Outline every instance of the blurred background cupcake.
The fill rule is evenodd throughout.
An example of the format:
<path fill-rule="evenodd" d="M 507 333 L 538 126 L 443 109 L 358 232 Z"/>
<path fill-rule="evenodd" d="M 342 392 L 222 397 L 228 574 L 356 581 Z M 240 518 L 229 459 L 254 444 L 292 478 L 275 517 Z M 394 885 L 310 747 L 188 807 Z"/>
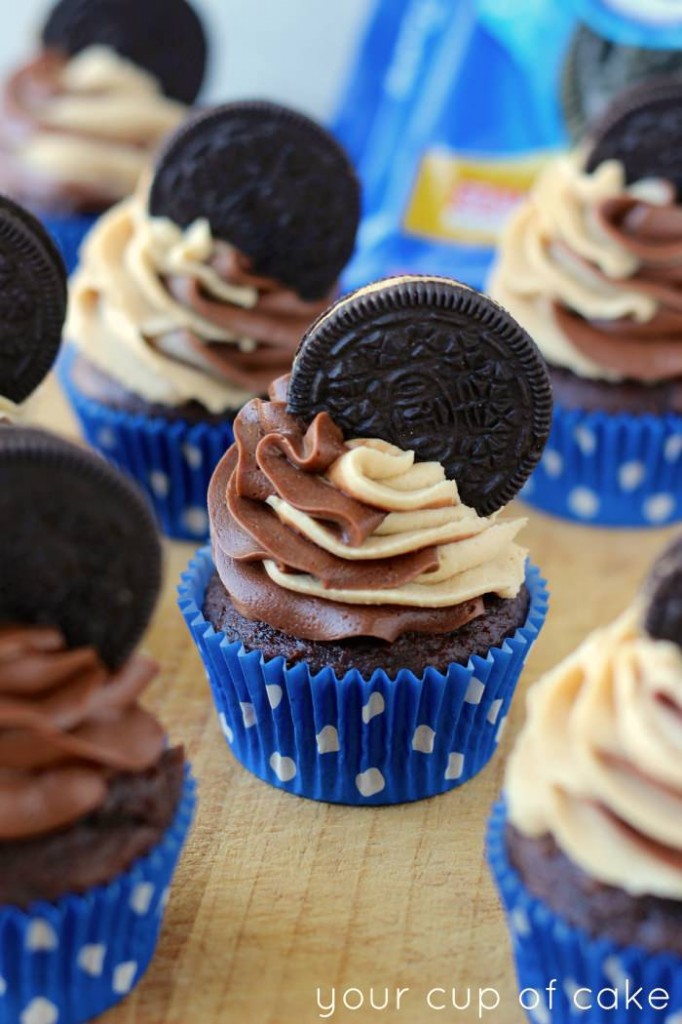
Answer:
<path fill-rule="evenodd" d="M 46 17 L 35 53 L 8 76 L 3 87 L 0 120 L 0 189 L 39 215 L 61 248 L 69 271 L 75 266 L 79 244 L 99 215 L 113 204 L 133 192 L 141 172 L 163 138 L 179 125 L 201 88 L 206 62 L 206 41 L 201 22 L 187 0 L 117 0 L 105 4 L 88 0 L 60 0 Z"/>
<path fill-rule="evenodd" d="M 510 927 L 520 989 L 537 993 L 532 1019 L 564 1024 L 581 1017 L 592 1022 L 674 1021 L 682 1010 L 682 670 L 680 602 L 682 542 L 676 540 L 656 564 L 644 592 L 616 622 L 590 636 L 580 648 L 533 688 L 528 699 L 528 719 L 508 765 L 504 800 L 495 810 L 489 832 L 489 857 Z"/>
<path fill-rule="evenodd" d="M 345 298 L 320 318 L 304 338 L 291 375 L 274 384 L 270 401 L 251 400 L 235 419 L 235 445 L 224 455 L 210 483 L 209 506 L 213 552 L 202 550 L 184 577 L 179 603 L 207 670 L 223 732 L 235 755 L 257 776 L 300 796 L 349 804 L 385 804 L 419 799 L 452 789 L 479 773 L 495 751 L 524 661 L 544 621 L 547 599 L 543 581 L 515 539 L 526 521 L 498 519 L 497 513 L 513 497 L 539 457 L 552 418 L 547 373 L 533 344 L 513 320 L 480 294 L 447 279 L 407 276 L 374 284 Z"/>
<path fill-rule="evenodd" d="M 522 496 L 538 508 L 581 521 L 606 525 L 643 526 L 667 523 L 682 517 L 682 321 L 680 297 L 682 274 L 682 209 L 678 201 L 682 172 L 680 161 L 682 80 L 674 78 L 650 80 L 619 96 L 579 148 L 551 162 L 537 180 L 530 195 L 506 225 L 488 289 L 532 334 L 548 363 L 555 400 L 555 419 L 545 456 Z"/>
<path fill-rule="evenodd" d="M 150 496 L 164 530 L 173 537 L 202 538 L 207 536 L 206 493 L 211 472 L 232 440 L 233 417 L 247 400 L 266 393 L 269 382 L 288 370 L 303 332 L 334 297 L 338 277 L 352 251 L 359 217 L 359 186 L 345 153 L 325 130 L 301 115 L 273 104 L 244 102 L 211 109 L 190 119 L 169 142 L 156 166 L 153 181 L 144 180 L 135 196 L 112 209 L 95 227 L 83 249 L 81 266 L 72 281 L 67 337 L 74 347 L 62 376 L 88 441 L 134 476 Z"/>

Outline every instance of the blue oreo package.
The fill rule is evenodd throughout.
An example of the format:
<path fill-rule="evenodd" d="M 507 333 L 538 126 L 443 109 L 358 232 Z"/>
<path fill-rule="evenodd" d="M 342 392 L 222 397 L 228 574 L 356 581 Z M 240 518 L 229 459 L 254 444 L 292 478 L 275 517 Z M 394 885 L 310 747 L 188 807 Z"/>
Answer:
<path fill-rule="evenodd" d="M 556 89 L 562 57 L 575 20 L 564 4 L 548 0 L 460 0 L 378 0 L 334 128 L 356 162 L 364 188 L 364 216 L 356 255 L 346 273 L 344 284 L 352 288 L 387 274 L 410 272 L 440 273 L 457 277 L 477 287 L 482 287 L 502 222 L 527 189 L 545 158 L 566 140 Z"/>

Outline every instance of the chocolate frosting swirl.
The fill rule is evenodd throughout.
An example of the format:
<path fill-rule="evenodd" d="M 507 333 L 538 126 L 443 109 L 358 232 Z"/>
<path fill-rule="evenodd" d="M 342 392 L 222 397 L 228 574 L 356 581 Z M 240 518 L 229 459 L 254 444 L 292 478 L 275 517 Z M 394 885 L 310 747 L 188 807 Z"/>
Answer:
<path fill-rule="evenodd" d="M 319 413 L 309 426 L 286 412 L 286 377 L 272 386 L 273 401 L 251 400 L 235 420 L 235 445 L 228 451 L 214 473 L 209 490 L 209 510 L 216 568 L 238 612 L 303 639 L 326 640 L 368 635 L 390 641 L 408 630 L 429 633 L 451 632 L 484 612 L 483 596 L 491 591 L 514 597 L 523 580 L 523 553 L 511 541 L 523 522 L 494 524 L 459 503 L 454 483 L 446 480 L 438 464 L 424 464 L 415 471 L 415 488 L 410 487 L 404 464 L 413 465 L 409 454 L 377 441 L 347 443 L 327 413 Z M 369 474 L 357 485 L 349 483 L 358 465 L 345 460 L 368 455 L 371 460 L 403 456 L 402 471 L 389 464 L 393 474 L 379 481 Z M 372 502 L 357 496 L 364 486 L 373 497 Z M 386 499 L 384 490 L 395 486 L 395 492 Z M 391 511 L 392 501 L 405 511 Z"/>
<path fill-rule="evenodd" d="M 154 661 L 135 654 L 114 675 L 106 669 L 93 648 L 67 649 L 59 630 L 34 626 L 19 626 L 0 629 L 0 841 L 27 838 L 62 828 L 99 807 L 105 800 L 110 776 L 122 772 L 142 772 L 156 764 L 164 749 L 164 732 L 155 718 L 138 705 L 138 698 L 158 670 Z"/>

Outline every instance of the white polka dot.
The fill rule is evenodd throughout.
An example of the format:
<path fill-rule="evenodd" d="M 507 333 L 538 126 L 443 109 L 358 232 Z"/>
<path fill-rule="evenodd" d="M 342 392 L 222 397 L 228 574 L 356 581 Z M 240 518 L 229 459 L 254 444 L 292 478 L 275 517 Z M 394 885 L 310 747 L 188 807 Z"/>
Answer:
<path fill-rule="evenodd" d="M 277 684 L 266 685 L 266 693 L 271 709 L 275 710 L 281 703 L 283 695 L 283 691 L 281 686 Z"/>
<path fill-rule="evenodd" d="M 418 752 L 429 754 L 433 752 L 436 733 L 432 728 L 427 725 L 421 724 L 415 730 L 412 740 L 412 749 Z"/>
<path fill-rule="evenodd" d="M 121 995 L 126 994 L 131 991 L 137 971 L 137 961 L 128 961 L 118 964 L 113 972 L 112 987 L 114 992 Z"/>
<path fill-rule="evenodd" d="M 660 493 L 649 497 L 643 504 L 642 510 L 644 518 L 648 521 L 655 524 L 662 523 L 669 519 L 673 513 L 675 505 L 675 500 L 671 494 Z"/>
<path fill-rule="evenodd" d="M 81 970 L 94 977 L 102 976 L 104 961 L 106 954 L 106 946 L 99 944 L 89 944 L 83 946 L 78 953 L 77 963 Z"/>
<path fill-rule="evenodd" d="M 515 908 L 510 915 L 510 922 L 512 930 L 518 935 L 523 937 L 528 936 L 531 932 L 531 927 L 526 912 L 521 908 Z"/>
<path fill-rule="evenodd" d="M 340 747 L 337 729 L 331 725 L 327 725 L 316 735 L 317 749 L 320 754 L 334 753 L 339 751 Z"/>
<path fill-rule="evenodd" d="M 480 704 L 485 690 L 485 685 L 475 677 L 472 677 L 469 682 L 464 698 L 464 702 L 474 705 Z"/>
<path fill-rule="evenodd" d="M 557 478 L 562 474 L 564 466 L 563 458 L 561 454 L 555 450 L 551 449 L 546 449 L 542 457 L 542 464 L 548 476 L 552 478 Z"/>
<path fill-rule="evenodd" d="M 575 428 L 574 435 L 575 440 L 584 455 L 589 455 L 593 454 L 596 448 L 596 439 L 594 433 L 588 428 L 584 426 L 579 426 Z"/>
<path fill-rule="evenodd" d="M 627 492 L 632 491 L 641 485 L 644 479 L 646 471 L 645 465 L 639 461 L 632 461 L 621 464 L 618 473 L 619 484 L 622 490 Z"/>
<path fill-rule="evenodd" d="M 97 438 L 98 444 L 105 449 L 114 449 L 116 446 L 116 437 L 112 429 L 108 427 L 103 427 L 98 431 Z"/>
<path fill-rule="evenodd" d="M 535 487 L 535 483 L 533 477 L 530 477 L 524 484 L 521 489 L 519 493 L 521 497 L 528 497 L 532 495 L 534 491 Z"/>
<path fill-rule="evenodd" d="M 372 718 L 385 712 L 385 702 L 383 696 L 380 692 L 376 691 L 371 693 L 368 702 L 362 707 L 362 719 L 365 724 L 368 724 Z"/>
<path fill-rule="evenodd" d="M 253 704 L 248 702 L 240 702 L 240 705 L 244 727 L 248 729 L 254 727 L 257 723 L 257 715 Z"/>
<path fill-rule="evenodd" d="M 502 699 L 496 699 L 491 704 L 487 716 L 487 721 L 493 725 L 497 722 L 503 702 Z"/>
<path fill-rule="evenodd" d="M 362 796 L 368 798 L 384 790 L 385 786 L 385 780 L 381 772 L 376 768 L 370 768 L 356 776 L 356 787 Z"/>
<path fill-rule="evenodd" d="M 149 882 L 141 882 L 136 885 L 131 893 L 130 903 L 131 908 L 136 914 L 143 915 L 148 912 L 155 893 L 155 886 Z"/>
<path fill-rule="evenodd" d="M 36 997 L 29 1003 L 20 1015 L 20 1024 L 57 1024 L 59 1013 L 57 1008 L 51 1001 L 41 997 Z"/>
<path fill-rule="evenodd" d="M 664 1024 L 682 1024 L 682 1011 L 673 1013 L 665 1018 Z"/>
<path fill-rule="evenodd" d="M 153 470 L 149 476 L 149 481 L 151 489 L 155 496 L 162 498 L 167 497 L 170 491 L 170 481 L 168 475 L 162 471 L 158 470 Z"/>
<path fill-rule="evenodd" d="M 171 892 L 170 885 L 164 889 L 164 890 L 161 896 L 158 907 L 157 911 L 159 914 L 163 914 L 168 904 L 170 898 Z"/>
<path fill-rule="evenodd" d="M 206 535 L 208 531 L 208 516 L 205 509 L 197 507 L 192 507 L 185 509 L 182 515 L 183 524 L 186 530 L 195 537 L 202 537 Z"/>
<path fill-rule="evenodd" d="M 674 434 L 666 439 L 664 446 L 664 456 L 665 460 L 671 463 L 676 462 L 682 453 L 682 434 Z"/>
<path fill-rule="evenodd" d="M 296 764 L 290 757 L 282 756 L 278 751 L 271 755 L 269 763 L 271 768 L 277 777 L 283 782 L 289 782 L 296 776 L 297 772 Z"/>
<path fill-rule="evenodd" d="M 194 470 L 198 469 L 201 467 L 203 460 L 203 454 L 201 450 L 194 445 L 188 443 L 183 446 L 182 450 L 186 461 L 190 468 Z"/>
<path fill-rule="evenodd" d="M 570 1009 L 572 1013 L 577 1014 L 581 1012 L 575 1001 L 576 994 L 582 986 L 572 978 L 567 978 L 563 984 L 563 988 L 570 1005 Z"/>
<path fill-rule="evenodd" d="M 233 731 L 229 725 L 227 721 L 226 717 L 222 711 L 219 715 L 219 720 L 221 729 L 225 737 L 231 745 L 234 739 L 234 735 Z"/>
<path fill-rule="evenodd" d="M 464 757 L 463 753 L 453 752 L 449 754 L 448 762 L 444 776 L 446 780 L 455 780 L 461 778 L 464 768 Z"/>
<path fill-rule="evenodd" d="M 0 977 L 0 997 L 5 995 L 5 994 L 7 990 L 7 985 L 5 980 L 1 975 Z"/>
<path fill-rule="evenodd" d="M 596 494 L 586 487 L 576 487 L 568 494 L 568 507 L 573 514 L 583 519 L 591 519 L 596 515 L 599 509 L 599 500 Z"/>
<path fill-rule="evenodd" d="M 539 1000 L 538 1005 L 532 1009 L 528 1010 L 528 1013 L 534 1024 L 551 1024 L 551 1015 L 543 996 L 538 991 Z"/>
<path fill-rule="evenodd" d="M 26 936 L 26 948 L 31 951 L 48 951 L 58 949 L 58 937 L 52 925 L 46 920 L 36 918 L 30 922 Z"/>
<path fill-rule="evenodd" d="M 604 975 L 612 985 L 618 989 L 624 988 L 626 984 L 630 979 L 621 962 L 616 956 L 610 956 L 602 963 L 602 970 Z"/>
<path fill-rule="evenodd" d="M 496 744 L 500 742 L 507 726 L 508 718 L 509 717 L 505 716 L 500 720 L 498 727 L 495 739 Z"/>

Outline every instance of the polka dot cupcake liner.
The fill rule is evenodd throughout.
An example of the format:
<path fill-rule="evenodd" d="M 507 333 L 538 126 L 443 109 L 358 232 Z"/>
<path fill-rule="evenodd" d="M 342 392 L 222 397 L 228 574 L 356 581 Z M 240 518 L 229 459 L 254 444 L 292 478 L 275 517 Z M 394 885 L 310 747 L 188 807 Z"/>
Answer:
<path fill-rule="evenodd" d="M 85 237 L 98 219 L 98 215 L 47 216 L 41 215 L 40 219 L 61 252 L 69 275 L 75 270 L 78 263 L 80 247 Z"/>
<path fill-rule="evenodd" d="M 543 511 L 581 523 L 615 527 L 655 527 L 682 520 L 682 416 L 672 415 L 664 417 L 587 413 L 555 406 L 552 430 L 540 462 L 519 495 L 525 502 Z"/>
<path fill-rule="evenodd" d="M 503 800 L 494 808 L 488 832 L 488 857 L 506 915 L 516 967 L 520 1002 L 532 1024 L 575 1024 L 577 1019 L 596 1024 L 678 1024 L 682 1021 L 682 960 L 673 954 L 653 954 L 640 948 L 619 946 L 609 938 L 590 937 L 586 932 L 572 926 L 528 891 L 507 857 L 505 835 L 507 817 L 505 804 Z M 661 992 L 669 997 L 666 1002 Z"/>
<path fill-rule="evenodd" d="M 207 490 L 213 470 L 234 439 L 231 420 L 216 424 L 192 424 L 124 412 L 110 408 L 85 396 L 73 384 L 69 374 L 74 352 L 67 347 L 59 359 L 58 371 L 61 383 L 78 418 L 85 439 L 109 461 L 135 479 L 148 496 L 162 530 L 168 537 L 191 541 L 204 541 L 208 535 Z"/>
<path fill-rule="evenodd" d="M 161 842 L 120 877 L 80 895 L 67 895 L 54 902 L 37 902 L 26 910 L 0 905 L 0 1024 L 77 1024 L 92 1019 L 123 999 L 141 979 L 154 953 L 168 899 L 172 877 L 191 824 L 195 802 L 195 784 L 187 768 L 182 798 L 172 823 Z"/>
<path fill-rule="evenodd" d="M 355 805 L 395 804 L 429 797 L 458 787 L 483 769 L 496 750 L 525 659 L 544 622 L 548 600 L 545 583 L 537 569 L 528 564 L 526 580 L 532 598 L 526 623 L 498 648 L 492 648 L 485 659 L 474 655 L 466 666 L 452 664 L 446 673 L 428 668 L 422 678 L 402 669 L 393 677 L 378 669 L 367 679 L 354 669 L 339 679 L 330 667 L 313 674 L 303 662 L 289 667 L 281 657 L 266 660 L 259 651 L 246 651 L 241 642 L 231 642 L 208 622 L 202 612 L 206 587 L 215 570 L 208 546 L 197 553 L 183 577 L 178 603 L 205 665 L 222 731 L 232 752 L 247 769 L 266 782 L 300 796 L 323 801 Z"/>

